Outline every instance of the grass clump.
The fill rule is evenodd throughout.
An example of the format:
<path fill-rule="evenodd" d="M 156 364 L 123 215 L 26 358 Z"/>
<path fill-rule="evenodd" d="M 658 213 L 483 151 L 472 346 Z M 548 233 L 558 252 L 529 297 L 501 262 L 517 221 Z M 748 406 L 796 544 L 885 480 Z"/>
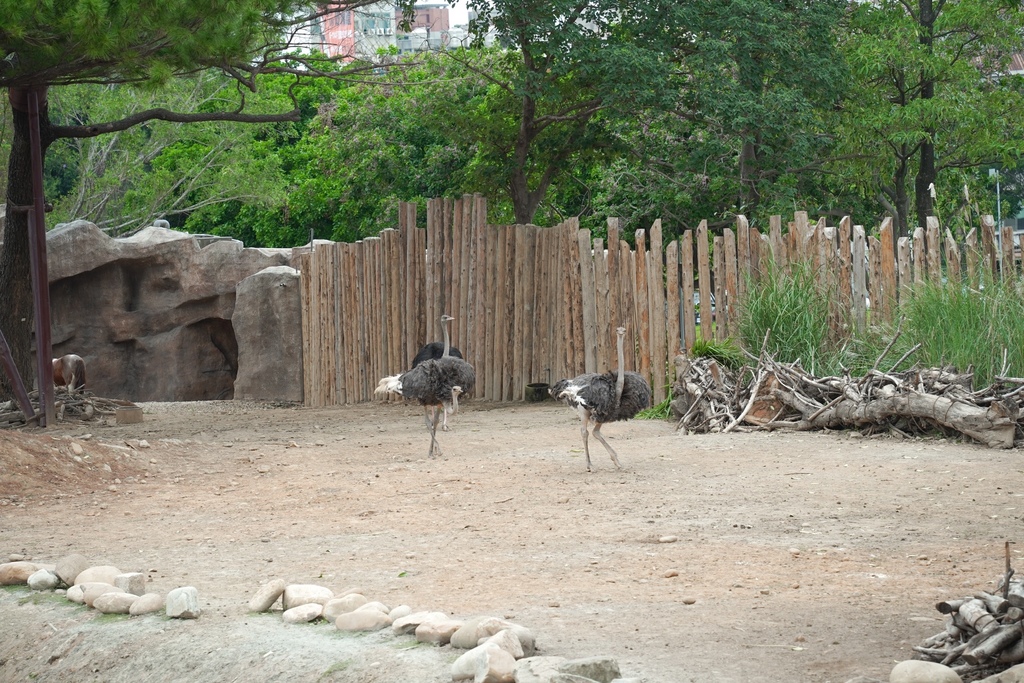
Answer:
<path fill-rule="evenodd" d="M 1017 376 L 1024 374 L 1024 279 L 1011 278 L 1005 281 L 923 283 L 916 287 L 912 296 L 902 307 L 904 336 L 911 342 L 923 344 L 913 359 L 922 365 L 932 367 L 951 365 L 961 372 L 974 371 L 974 387 L 981 388 L 991 385 L 1002 370 L 1005 351 L 1008 375 Z"/>

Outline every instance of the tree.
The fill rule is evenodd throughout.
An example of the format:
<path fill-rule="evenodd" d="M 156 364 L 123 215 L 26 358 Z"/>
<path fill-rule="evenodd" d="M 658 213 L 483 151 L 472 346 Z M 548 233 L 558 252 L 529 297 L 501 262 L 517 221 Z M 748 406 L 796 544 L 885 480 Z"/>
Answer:
<path fill-rule="evenodd" d="M 466 51 L 452 51 L 448 56 L 479 74 L 486 83 L 476 100 L 476 106 L 459 112 L 462 130 L 477 144 L 479 160 L 504 180 L 516 223 L 531 223 L 551 184 L 579 150 L 595 150 L 606 144 L 598 114 L 610 109 L 629 110 L 653 104 L 663 96 L 669 68 L 657 44 L 630 30 L 646 10 L 645 3 L 624 3 L 611 0 L 526 0 L 477 0 L 473 5 L 479 16 L 475 29 L 479 34 L 492 26 L 507 51 L 488 53 L 485 63 L 476 59 L 478 54 Z"/>
<path fill-rule="evenodd" d="M 28 215 L 15 209 L 32 205 L 29 118 L 25 102 L 33 92 L 40 102 L 39 122 L 43 155 L 57 140 L 86 138 L 123 131 L 144 123 L 161 120 L 183 123 L 222 121 L 253 123 L 298 120 L 298 108 L 274 113 L 246 112 L 246 93 L 255 92 L 263 74 L 291 74 L 297 80 L 325 75 L 324 69 L 299 55 L 311 27 L 328 14 L 368 3 L 364 0 L 321 2 L 315 5 L 299 0 L 242 0 L 228 4 L 214 0 L 164 0 L 154 3 L 140 0 L 110 3 L 75 0 L 59 3 L 26 3 L 19 0 L 0 0 L 0 15 L 5 17 L 0 33 L 0 86 L 9 90 L 13 116 L 13 133 L 8 167 L 7 214 L 0 258 L 0 291 L 9 305 L 0 308 L 0 328 L 7 338 L 22 376 L 28 376 L 31 363 L 32 298 L 29 272 Z M 157 89 L 174 76 L 198 73 L 215 69 L 234 79 L 238 87 L 223 109 L 183 113 L 156 106 L 113 121 L 58 125 L 50 121 L 47 93 L 50 89 L 85 83 L 120 84 L 131 83 Z M 0 379 L 0 397 L 11 395 L 11 387 L 5 376 Z M 403 0 L 402 7 L 408 9 L 412 1 Z"/>
<path fill-rule="evenodd" d="M 962 175 L 952 175 L 943 188 L 943 171 L 974 169 L 999 162 L 1011 163 L 1024 153 L 1024 132 L 1017 117 L 1005 115 L 1024 106 L 1019 78 L 1009 77 L 1008 68 L 1012 53 L 1021 51 L 1024 31 L 1024 10 L 1019 3 L 1006 0 L 882 0 L 852 5 L 850 33 L 842 45 L 855 78 L 854 86 L 844 99 L 838 130 L 847 151 L 858 160 L 847 168 L 854 182 L 884 205 L 895 220 L 900 235 L 908 235 L 912 213 L 916 213 L 917 225 L 925 225 L 927 217 L 935 214 L 935 193 L 961 194 Z"/>

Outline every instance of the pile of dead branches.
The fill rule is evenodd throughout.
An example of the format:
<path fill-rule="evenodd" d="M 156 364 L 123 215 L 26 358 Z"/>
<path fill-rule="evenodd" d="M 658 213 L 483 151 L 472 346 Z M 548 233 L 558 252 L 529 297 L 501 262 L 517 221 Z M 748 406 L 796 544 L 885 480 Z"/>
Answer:
<path fill-rule="evenodd" d="M 949 666 L 960 675 L 962 680 L 971 681 L 996 673 L 1024 661 L 1024 582 L 1011 580 L 1015 570 L 1010 568 L 1009 547 L 1007 542 L 1007 567 L 995 594 L 980 591 L 963 598 L 946 600 L 936 604 L 936 609 L 947 616 L 944 630 L 924 640 L 922 644 L 913 648 L 920 659 L 937 662 Z"/>
<path fill-rule="evenodd" d="M 134 404 L 123 400 L 98 397 L 88 391 L 70 391 L 65 387 L 55 387 L 55 416 L 58 422 L 86 422 L 115 415 L 117 408 Z M 0 404 L 0 429 L 9 429 L 35 425 L 36 419 L 28 419 L 12 400 L 11 402 Z M 38 391 L 34 391 L 28 395 L 37 417 L 40 411 Z"/>
<path fill-rule="evenodd" d="M 814 377 L 797 363 L 780 363 L 764 350 L 755 358 L 756 367 L 746 366 L 734 374 L 709 358 L 677 358 L 672 407 L 678 428 L 693 432 L 725 432 L 743 428 L 807 430 L 830 429 L 858 429 L 867 433 L 885 431 L 901 437 L 935 432 L 964 435 L 990 447 L 1012 448 L 1015 442 L 1024 440 L 1024 378 L 1006 376 L 1005 370 L 989 388 L 973 390 L 973 375 L 948 368 L 916 368 L 895 372 L 915 348 L 885 371 L 877 369 L 885 353 L 863 377 L 842 376 Z"/>

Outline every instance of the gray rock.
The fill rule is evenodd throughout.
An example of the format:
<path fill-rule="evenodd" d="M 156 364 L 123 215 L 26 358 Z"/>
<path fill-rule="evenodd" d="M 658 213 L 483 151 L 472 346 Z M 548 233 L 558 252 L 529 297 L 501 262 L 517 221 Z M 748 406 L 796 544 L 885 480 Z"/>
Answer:
<path fill-rule="evenodd" d="M 107 592 L 97 597 L 94 601 L 92 605 L 97 611 L 107 614 L 128 614 L 132 605 L 140 598 L 137 595 L 125 592 Z"/>
<path fill-rule="evenodd" d="M 345 613 L 354 611 L 358 608 L 368 603 L 368 599 L 359 594 L 349 594 L 344 596 L 332 598 L 329 602 L 331 603 L 331 612 L 337 616 Z"/>
<path fill-rule="evenodd" d="M 34 563 L 26 561 L 16 561 L 0 564 L 0 585 L 15 585 L 26 584 L 30 576 L 37 571 L 40 567 Z"/>
<path fill-rule="evenodd" d="M 238 344 L 238 370 L 234 385 L 234 398 L 249 399 L 303 401 L 300 280 L 298 271 L 285 265 L 266 268 L 244 279 L 237 285 L 234 310 L 230 319 Z"/>
<path fill-rule="evenodd" d="M 56 562 L 55 572 L 60 579 L 64 584 L 69 586 L 74 585 L 74 581 L 81 572 L 90 566 L 90 562 L 85 556 L 76 553 L 61 558 Z"/>
<path fill-rule="evenodd" d="M 570 660 L 558 667 L 558 672 L 580 676 L 591 679 L 600 683 L 609 683 L 616 678 L 622 677 L 617 661 L 609 657 L 592 657 Z"/>
<path fill-rule="evenodd" d="M 269 610 L 273 605 L 284 593 L 286 586 L 286 582 L 281 579 L 275 579 L 262 585 L 252 597 L 248 604 L 248 610 L 255 612 L 264 612 Z"/>
<path fill-rule="evenodd" d="M 938 663 L 919 660 L 906 660 L 895 665 L 889 675 L 889 683 L 962 683 L 960 676 L 950 668 Z"/>
<path fill-rule="evenodd" d="M 313 603 L 317 603 L 322 606 L 335 597 L 332 591 L 325 587 L 313 584 L 290 584 L 285 589 L 283 595 L 283 605 L 285 610 L 305 604 Z"/>
<path fill-rule="evenodd" d="M 113 585 L 117 576 L 124 573 L 116 567 L 108 565 L 100 565 L 87 568 L 78 573 L 74 580 L 74 584 L 79 585 L 85 583 L 98 582 Z"/>
<path fill-rule="evenodd" d="M 282 615 L 283 621 L 287 623 L 303 623 L 310 622 L 320 617 L 323 612 L 323 606 L 318 603 L 307 603 L 285 610 Z"/>
<path fill-rule="evenodd" d="M 551 676 L 559 672 L 559 667 L 568 661 L 566 658 L 557 656 L 534 656 L 522 659 L 517 662 L 514 678 L 515 683 L 548 683 Z"/>
<path fill-rule="evenodd" d="M 1018 664 L 1000 673 L 977 681 L 977 683 L 1024 683 L 1024 664 Z"/>
<path fill-rule="evenodd" d="M 390 617 L 386 614 L 377 610 L 358 610 L 339 615 L 334 622 L 336 628 L 342 631 L 377 631 L 388 627 L 392 623 Z"/>
<path fill-rule="evenodd" d="M 200 617 L 201 611 L 198 599 L 198 593 L 197 589 L 191 586 L 176 588 L 170 591 L 166 598 L 166 615 L 172 618 L 191 619 Z"/>
<path fill-rule="evenodd" d="M 39 569 L 28 577 L 27 584 L 32 590 L 41 591 L 46 591 L 55 589 L 60 583 L 59 577 L 53 572 L 47 569 Z"/>
<path fill-rule="evenodd" d="M 126 592 L 138 596 L 144 595 L 145 591 L 146 577 L 141 573 L 135 572 L 117 575 L 114 579 L 113 585 L 123 589 Z"/>
<path fill-rule="evenodd" d="M 492 643 L 498 646 L 503 650 L 507 652 L 515 659 L 521 659 L 524 655 L 524 651 L 519 640 L 513 632 L 509 629 L 504 629 L 485 640 L 483 644 Z"/>
<path fill-rule="evenodd" d="M 129 614 L 133 616 L 139 616 L 162 611 L 165 607 L 164 596 L 159 593 L 146 593 L 133 602 L 129 610 Z"/>
<path fill-rule="evenodd" d="M 390 610 L 384 603 L 378 601 L 368 602 L 351 611 L 375 610 L 384 614 L 389 614 Z"/>

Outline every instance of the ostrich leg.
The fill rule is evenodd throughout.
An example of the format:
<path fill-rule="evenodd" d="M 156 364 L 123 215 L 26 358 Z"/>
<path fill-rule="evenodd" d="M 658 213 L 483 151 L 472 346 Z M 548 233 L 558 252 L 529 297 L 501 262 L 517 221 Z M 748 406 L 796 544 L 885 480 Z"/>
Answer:
<path fill-rule="evenodd" d="M 435 405 L 436 406 L 430 406 L 432 416 L 429 422 L 429 426 L 431 435 L 431 444 L 428 453 L 428 458 L 433 458 L 435 453 L 440 455 L 441 451 L 439 445 L 436 440 L 436 434 L 439 418 L 439 407 Z"/>
<path fill-rule="evenodd" d="M 587 472 L 593 472 L 589 451 L 588 437 L 589 435 L 589 424 L 591 416 L 589 411 L 581 407 L 577 410 L 579 410 L 581 421 L 581 432 L 586 460 L 587 468 Z"/>
<path fill-rule="evenodd" d="M 603 423 L 596 423 L 592 433 L 605 447 L 608 451 L 614 463 L 618 469 L 622 469 L 622 467 L 613 448 L 608 443 L 600 432 L 600 429 Z"/>

